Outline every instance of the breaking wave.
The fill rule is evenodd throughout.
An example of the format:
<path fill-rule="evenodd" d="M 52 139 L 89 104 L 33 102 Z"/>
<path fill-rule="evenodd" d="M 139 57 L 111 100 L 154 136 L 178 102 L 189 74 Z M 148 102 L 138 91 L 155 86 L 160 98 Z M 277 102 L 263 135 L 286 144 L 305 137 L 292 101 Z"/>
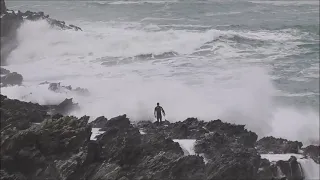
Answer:
<path fill-rule="evenodd" d="M 299 140 L 305 143 L 319 143 L 319 114 L 308 107 L 280 106 L 275 103 L 274 99 L 277 95 L 277 90 L 274 85 L 268 68 L 258 65 L 238 63 L 237 59 L 243 57 L 242 49 L 236 46 L 231 46 L 227 40 L 237 43 L 253 43 L 270 41 L 285 42 L 300 38 L 287 32 L 275 31 L 223 31 L 214 29 L 203 31 L 170 30 L 162 31 L 146 31 L 141 29 L 100 26 L 93 24 L 81 26 L 84 32 L 62 31 L 50 28 L 44 21 L 25 22 L 18 32 L 18 39 L 19 45 L 8 57 L 9 66 L 7 68 L 21 73 L 24 77 L 24 86 L 1 88 L 2 93 L 14 98 L 46 104 L 60 101 L 67 97 L 73 97 L 81 106 L 81 110 L 72 113 L 79 116 L 86 114 L 95 117 L 102 115 L 110 117 L 125 113 L 133 120 L 144 120 L 153 119 L 153 108 L 156 102 L 161 102 L 167 113 L 167 119 L 171 121 L 178 121 L 192 116 L 207 120 L 218 119 L 239 124 L 245 124 L 247 128 L 256 132 L 261 136 L 272 135 L 293 140 Z M 90 96 L 85 97 L 67 93 L 57 94 L 48 90 L 46 86 L 38 84 L 43 81 L 60 82 L 65 85 L 86 88 L 90 91 Z M 215 46 L 221 46 L 219 52 L 215 51 L 213 56 L 197 56 L 192 53 L 202 48 L 212 51 L 212 47 L 203 47 L 208 44 Z M 118 62 L 120 58 L 125 58 L 136 57 L 129 63 L 114 63 L 111 67 L 112 62 Z M 259 53 L 269 53 L 272 44 L 259 49 Z"/>

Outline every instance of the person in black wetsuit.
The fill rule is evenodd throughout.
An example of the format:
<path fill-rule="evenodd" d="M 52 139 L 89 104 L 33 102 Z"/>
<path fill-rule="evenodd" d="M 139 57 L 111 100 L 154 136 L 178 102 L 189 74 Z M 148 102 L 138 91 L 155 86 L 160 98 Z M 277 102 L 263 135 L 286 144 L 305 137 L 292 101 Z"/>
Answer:
<path fill-rule="evenodd" d="M 165 112 L 163 108 L 158 104 L 160 103 L 157 103 L 157 105 L 154 110 L 154 114 L 157 119 L 157 123 L 161 122 L 160 123 L 161 125 L 162 122 L 162 112 L 165 117 Z"/>

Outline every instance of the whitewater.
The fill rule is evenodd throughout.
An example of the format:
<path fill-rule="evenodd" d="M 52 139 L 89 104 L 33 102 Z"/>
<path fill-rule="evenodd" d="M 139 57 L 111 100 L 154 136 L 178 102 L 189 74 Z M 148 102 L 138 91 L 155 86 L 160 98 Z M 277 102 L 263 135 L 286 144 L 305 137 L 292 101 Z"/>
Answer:
<path fill-rule="evenodd" d="M 43 11 L 53 17 L 81 27 L 84 31 L 60 30 L 50 27 L 45 21 L 25 22 L 18 31 L 17 38 L 19 46 L 8 57 L 9 64 L 6 69 L 20 73 L 24 78 L 23 86 L 1 88 L 1 93 L 9 97 L 41 104 L 56 104 L 71 96 L 74 102 L 79 103 L 81 109 L 70 113 L 77 116 L 88 115 L 93 119 L 102 115 L 109 118 L 125 113 L 132 121 L 145 120 L 153 120 L 153 109 L 158 101 L 167 113 L 166 119 L 172 122 L 181 121 L 190 116 L 205 120 L 219 119 L 236 124 L 245 124 L 248 129 L 257 133 L 259 137 L 271 135 L 288 139 L 301 141 L 305 144 L 319 144 L 319 12 L 318 1 L 271 2 L 267 1 L 222 1 L 91 1 L 27 2 L 19 1 L 7 2 L 8 9 L 19 10 Z M 87 88 L 91 93 L 87 96 L 71 93 L 56 93 L 48 90 L 48 85 L 38 85 L 44 81 L 57 82 L 67 86 Z"/>

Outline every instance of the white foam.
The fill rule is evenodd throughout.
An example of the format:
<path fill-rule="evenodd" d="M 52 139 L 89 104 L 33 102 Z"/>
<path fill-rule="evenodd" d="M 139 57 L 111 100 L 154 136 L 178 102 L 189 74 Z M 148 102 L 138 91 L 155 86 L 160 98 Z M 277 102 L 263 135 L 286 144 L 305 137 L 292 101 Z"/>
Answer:
<path fill-rule="evenodd" d="M 196 140 L 194 139 L 173 139 L 174 142 L 178 142 L 180 146 L 183 150 L 185 155 L 195 155 L 196 153 L 194 151 L 194 147 Z"/>
<path fill-rule="evenodd" d="M 304 156 L 300 154 L 297 154 L 289 153 L 287 154 L 261 154 L 261 158 L 263 158 L 267 159 L 271 162 L 275 162 L 281 160 L 285 161 L 289 160 L 291 156 L 295 156 L 298 159 L 305 157 Z"/>
<path fill-rule="evenodd" d="M 319 171 L 320 166 L 311 159 L 309 158 L 305 158 L 303 155 L 299 154 L 261 154 L 261 158 L 265 158 L 269 160 L 271 162 L 275 162 L 280 160 L 284 160 L 285 161 L 289 160 L 291 156 L 295 156 L 296 157 L 298 162 L 300 163 L 304 173 L 305 179 L 318 179 L 320 178 Z"/>
<path fill-rule="evenodd" d="M 45 104 L 56 104 L 67 98 L 72 97 L 81 107 L 81 111 L 72 113 L 77 116 L 88 115 L 93 118 L 98 116 L 113 117 L 125 113 L 133 121 L 153 118 L 153 109 L 157 101 L 166 109 L 166 119 L 172 122 L 184 120 L 188 117 L 197 117 L 206 121 L 219 118 L 225 121 L 238 124 L 245 124 L 248 129 L 257 132 L 259 136 L 272 135 L 302 141 L 306 144 L 319 142 L 319 114 L 313 110 L 294 107 L 275 106 L 274 99 L 276 92 L 267 68 L 236 60 L 242 57 L 240 50 L 225 42 L 211 43 L 212 47 L 213 58 L 194 56 L 190 54 L 199 49 L 205 42 L 209 42 L 220 36 L 240 36 L 251 39 L 285 41 L 300 37 L 294 37 L 287 32 L 278 32 L 274 33 L 265 31 L 245 32 L 209 30 L 204 32 L 196 31 L 177 30 L 159 31 L 145 30 L 134 25 L 126 27 L 105 23 L 83 23 L 83 32 L 61 31 L 51 28 L 43 21 L 24 23 L 18 33 L 19 47 L 12 52 L 8 60 L 10 64 L 7 69 L 19 72 L 24 76 L 24 86 L 1 88 L 1 93 L 13 98 Z M 90 95 L 85 97 L 70 93 L 57 94 L 48 90 L 46 86 L 38 86 L 43 81 L 60 82 L 65 85 L 86 88 L 90 91 Z M 159 60 L 132 60 L 124 61 L 115 57 L 130 57 L 142 54 L 160 54 L 164 52 L 179 52 L 181 56 Z M 265 51 L 265 54 L 280 53 L 276 47 L 265 49 L 254 48 L 258 51 Z M 102 62 L 114 63 L 114 66 L 101 66 Z M 288 53 L 292 47 L 288 45 L 284 53 Z"/>
<path fill-rule="evenodd" d="M 140 134 L 145 135 L 146 133 L 141 129 L 139 129 Z"/>
<path fill-rule="evenodd" d="M 97 140 L 96 137 L 97 136 L 104 133 L 104 131 L 98 131 L 102 128 L 92 128 L 92 133 L 90 139 L 91 140 Z"/>
<path fill-rule="evenodd" d="M 320 168 L 319 164 L 315 163 L 312 159 L 298 159 L 298 161 L 301 165 L 304 172 L 305 178 L 306 180 L 311 179 L 320 179 L 320 174 L 319 170 Z"/>

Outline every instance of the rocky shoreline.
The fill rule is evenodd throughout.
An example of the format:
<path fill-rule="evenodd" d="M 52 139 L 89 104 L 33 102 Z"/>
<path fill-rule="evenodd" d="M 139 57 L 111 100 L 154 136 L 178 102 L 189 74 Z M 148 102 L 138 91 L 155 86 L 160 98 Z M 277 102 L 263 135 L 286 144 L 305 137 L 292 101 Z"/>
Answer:
<path fill-rule="evenodd" d="M 131 122 L 125 114 L 109 119 L 102 116 L 89 123 L 89 116 L 77 117 L 71 116 L 69 112 L 80 107 L 70 99 L 66 99 L 58 105 L 42 105 L 11 99 L 1 94 L 1 168 L 0 172 L 1 180 L 159 180 L 218 180 L 222 179 L 233 180 L 285 180 L 307 180 L 310 176 L 301 162 L 307 161 L 319 165 L 320 159 L 320 146 L 311 145 L 304 148 L 301 142 L 272 137 L 265 137 L 258 140 L 257 134 L 246 129 L 244 125 L 237 125 L 224 122 L 220 119 L 207 122 L 191 117 L 183 121 L 172 123 L 166 121 L 161 125 L 148 121 Z M 15 47 L 15 32 L 24 20 L 34 20 L 45 19 L 53 26 L 63 29 L 81 30 L 81 28 L 71 25 L 66 25 L 63 21 L 53 20 L 42 12 L 29 12 L 11 11 L 6 8 L 3 0 L 1 0 L 1 46 L 1 61 L 1 87 L 23 85 L 23 77 L 19 73 L 10 71 L 2 68 L 6 62 L 6 58 Z M 48 89 L 57 93 L 61 93 L 70 91 L 86 95 L 90 94 L 87 89 L 64 86 L 59 83 L 43 82 L 48 85 Z M 277 154 L 285 157 L 272 160 L 269 156 L 273 157 Z"/>
<path fill-rule="evenodd" d="M 75 180 L 79 179 L 94 180 L 104 179 L 111 180 L 145 180 L 149 179 L 158 180 L 168 179 L 175 180 L 186 180 L 245 179 L 260 180 L 283 179 L 305 179 L 305 172 L 301 170 L 301 165 L 297 159 L 307 159 L 319 163 L 319 157 L 320 147 L 312 145 L 302 149 L 302 142 L 294 142 L 283 139 L 271 137 L 266 137 L 257 141 L 258 136 L 253 132 L 246 130 L 243 125 L 230 124 L 217 120 L 205 122 L 192 117 L 180 122 L 172 123 L 166 121 L 161 125 L 148 121 L 132 122 L 124 115 L 108 119 L 102 116 L 89 123 L 89 116 L 84 116 L 79 118 L 71 116 L 65 116 L 59 113 L 52 113 L 51 109 L 58 108 L 53 106 L 46 106 L 9 99 L 1 94 L 1 179 L 27 179 L 34 180 L 53 179 Z M 178 143 L 176 139 L 195 140 L 194 147 L 195 155 L 186 154 L 185 149 Z M 289 159 L 272 162 L 262 156 L 266 154 L 285 154 L 290 153 Z M 94 128 L 99 128 L 101 132 L 93 141 L 92 134 Z"/>

